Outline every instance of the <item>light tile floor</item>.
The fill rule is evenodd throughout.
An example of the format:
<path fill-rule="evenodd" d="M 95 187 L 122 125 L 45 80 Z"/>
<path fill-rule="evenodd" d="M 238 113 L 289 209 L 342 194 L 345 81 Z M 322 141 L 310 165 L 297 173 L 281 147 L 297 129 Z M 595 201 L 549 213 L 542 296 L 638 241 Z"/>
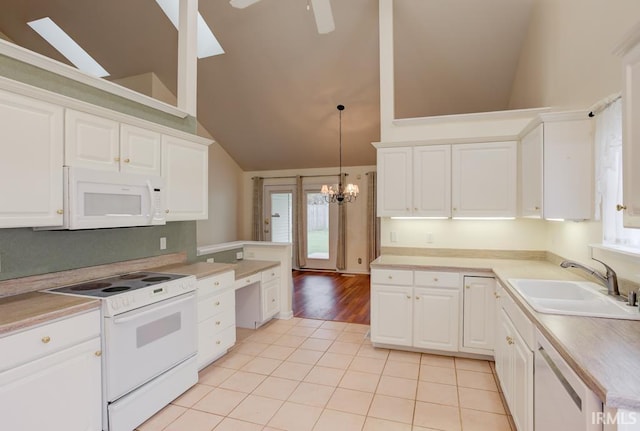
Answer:
<path fill-rule="evenodd" d="M 515 431 L 496 382 L 493 362 L 373 348 L 367 336 L 369 326 L 339 322 L 295 318 L 290 320 L 275 320 L 257 330 L 238 329 L 238 342 L 227 354 L 200 372 L 199 383 L 139 427 L 138 431 L 249 431 L 258 430 L 325 431 L 425 431 L 430 430 L 461 431 Z"/>

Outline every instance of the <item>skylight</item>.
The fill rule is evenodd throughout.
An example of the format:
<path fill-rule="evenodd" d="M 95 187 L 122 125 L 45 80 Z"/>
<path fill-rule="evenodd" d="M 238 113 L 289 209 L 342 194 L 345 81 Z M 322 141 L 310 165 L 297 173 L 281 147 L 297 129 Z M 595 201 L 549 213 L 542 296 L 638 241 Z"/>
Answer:
<path fill-rule="evenodd" d="M 108 72 L 54 22 L 49 17 L 41 18 L 27 23 L 32 28 L 42 37 L 65 57 L 80 70 L 94 76 L 101 77 L 109 76 Z"/>
<path fill-rule="evenodd" d="M 219 55 L 225 52 L 204 19 L 198 11 L 197 24 L 197 55 L 200 59 L 212 56 Z M 155 0 L 174 26 L 178 29 L 179 11 L 179 0 Z"/>

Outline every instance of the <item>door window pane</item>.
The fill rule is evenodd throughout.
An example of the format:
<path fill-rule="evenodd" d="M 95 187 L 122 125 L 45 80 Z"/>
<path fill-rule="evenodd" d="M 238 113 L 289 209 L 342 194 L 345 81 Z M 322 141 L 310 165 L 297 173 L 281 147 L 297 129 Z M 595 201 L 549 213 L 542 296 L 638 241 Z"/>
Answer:
<path fill-rule="evenodd" d="M 329 205 L 325 200 L 321 193 L 307 193 L 307 258 L 312 259 L 329 259 Z"/>
<path fill-rule="evenodd" d="M 292 242 L 292 193 L 271 193 L 271 242 L 288 243 Z"/>

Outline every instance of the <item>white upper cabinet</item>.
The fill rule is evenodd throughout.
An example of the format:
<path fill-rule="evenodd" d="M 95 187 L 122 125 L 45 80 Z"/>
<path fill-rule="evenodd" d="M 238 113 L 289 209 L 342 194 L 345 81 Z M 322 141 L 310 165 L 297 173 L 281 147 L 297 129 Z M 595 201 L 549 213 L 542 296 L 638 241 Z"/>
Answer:
<path fill-rule="evenodd" d="M 377 214 L 380 217 L 397 216 L 411 216 L 413 180 L 412 173 L 412 147 L 401 147 L 399 148 L 382 148 L 377 151 Z"/>
<path fill-rule="evenodd" d="M 593 204 L 593 123 L 584 112 L 541 114 L 540 123 L 523 136 L 521 143 L 520 171 L 521 175 L 521 216 L 526 217 L 553 219 L 582 220 L 591 219 Z"/>
<path fill-rule="evenodd" d="M 517 142 L 501 142 L 465 144 L 452 145 L 452 217 L 516 217 L 517 171 Z"/>
<path fill-rule="evenodd" d="M 65 165 L 118 172 L 118 171 L 145 175 L 161 175 L 161 134 L 154 131 L 126 124 L 122 124 L 117 121 L 78 111 L 67 109 L 65 117 L 65 132 L 66 136 L 65 149 Z"/>
<path fill-rule="evenodd" d="M 451 217 L 451 145 L 433 145 L 430 146 L 413 147 L 413 216 L 428 217 Z"/>
<path fill-rule="evenodd" d="M 543 162 L 543 125 L 541 124 L 522 138 L 520 146 L 520 184 L 521 188 L 520 199 L 520 215 L 523 217 L 538 218 L 542 218 Z"/>
<path fill-rule="evenodd" d="M 63 108 L 55 105 L 9 92 L 0 91 L 0 128 L 2 135 L 0 142 L 0 197 L 0 228 L 62 225 L 63 191 Z"/>
<path fill-rule="evenodd" d="M 208 219 L 208 146 L 197 144 L 177 137 L 162 135 L 162 176 L 165 180 L 166 198 L 167 207 L 166 211 L 167 221 Z"/>
<path fill-rule="evenodd" d="M 640 165 L 640 122 L 638 118 L 640 112 L 640 26 L 636 26 L 625 42 L 619 49 L 619 53 L 623 55 L 622 61 L 623 69 L 623 89 L 622 93 L 623 109 L 623 196 L 624 202 L 619 202 L 626 207 L 623 214 L 625 227 L 640 228 L 640 173 L 638 169 Z"/>
<path fill-rule="evenodd" d="M 153 131 L 126 124 L 120 125 L 120 161 L 121 171 L 126 172 L 147 175 L 161 175 L 161 134 Z"/>
<path fill-rule="evenodd" d="M 451 213 L 450 197 L 451 193 L 451 145 L 429 145 L 428 146 L 383 148 L 378 150 L 378 216 L 450 217 Z"/>
<path fill-rule="evenodd" d="M 120 171 L 119 122 L 78 111 L 67 109 L 65 116 L 65 165 L 112 171 Z"/>

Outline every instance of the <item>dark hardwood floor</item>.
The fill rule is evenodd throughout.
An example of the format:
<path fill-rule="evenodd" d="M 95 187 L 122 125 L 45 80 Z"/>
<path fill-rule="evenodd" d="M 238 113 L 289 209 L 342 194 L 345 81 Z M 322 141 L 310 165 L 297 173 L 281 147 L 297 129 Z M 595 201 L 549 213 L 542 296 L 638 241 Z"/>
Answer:
<path fill-rule="evenodd" d="M 362 274 L 354 275 L 350 274 L 346 275 L 330 272 L 293 271 L 293 276 L 294 291 L 293 300 L 293 311 L 295 317 L 318 319 L 365 324 L 369 324 L 370 302 L 370 275 Z"/>

